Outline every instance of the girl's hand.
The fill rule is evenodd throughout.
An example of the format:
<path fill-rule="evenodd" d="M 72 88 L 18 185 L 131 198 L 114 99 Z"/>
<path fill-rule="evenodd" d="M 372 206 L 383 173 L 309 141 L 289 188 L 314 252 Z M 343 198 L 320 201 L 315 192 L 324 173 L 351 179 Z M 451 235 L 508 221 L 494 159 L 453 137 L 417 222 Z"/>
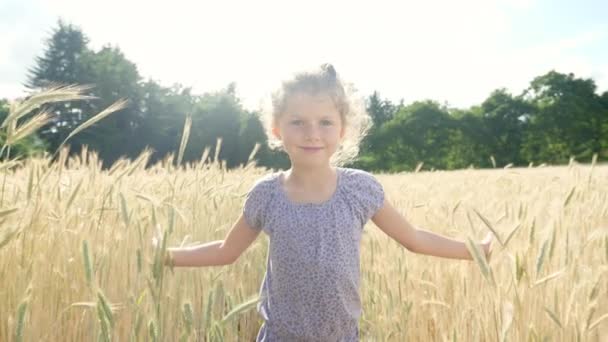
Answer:
<path fill-rule="evenodd" d="M 162 246 L 163 233 L 159 224 L 157 224 L 155 228 L 156 232 L 152 239 L 152 244 L 154 249 L 161 248 Z"/>
<path fill-rule="evenodd" d="M 486 258 L 486 259 L 489 263 L 491 257 L 492 251 L 492 244 L 494 237 L 494 235 L 490 232 L 489 232 L 481 242 L 481 245 L 485 254 Z"/>
<path fill-rule="evenodd" d="M 171 253 L 168 249 L 166 249 L 163 256 L 161 256 L 161 261 L 165 266 L 169 266 L 170 269 L 173 273 L 174 262 L 173 257 Z M 162 248 L 162 243 L 163 235 L 158 231 L 156 236 L 153 236 L 152 240 L 151 240 L 153 248 L 155 252 Z"/>
<path fill-rule="evenodd" d="M 160 238 L 159 238 L 156 236 L 153 237 L 151 242 L 152 242 L 153 249 L 156 250 L 158 247 L 159 249 L 160 242 Z"/>

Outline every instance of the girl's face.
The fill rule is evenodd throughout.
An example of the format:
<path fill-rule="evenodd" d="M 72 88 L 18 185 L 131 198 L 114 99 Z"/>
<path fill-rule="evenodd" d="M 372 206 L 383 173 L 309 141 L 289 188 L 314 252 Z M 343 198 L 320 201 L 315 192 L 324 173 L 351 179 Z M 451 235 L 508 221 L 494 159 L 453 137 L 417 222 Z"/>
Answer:
<path fill-rule="evenodd" d="M 287 99 L 284 113 L 275 121 L 272 133 L 281 140 L 284 148 L 290 158 L 292 165 L 313 166 L 328 166 L 330 158 L 336 151 L 344 134 L 344 128 L 340 113 L 329 96 L 325 95 L 310 95 L 303 93 L 297 93 Z"/>

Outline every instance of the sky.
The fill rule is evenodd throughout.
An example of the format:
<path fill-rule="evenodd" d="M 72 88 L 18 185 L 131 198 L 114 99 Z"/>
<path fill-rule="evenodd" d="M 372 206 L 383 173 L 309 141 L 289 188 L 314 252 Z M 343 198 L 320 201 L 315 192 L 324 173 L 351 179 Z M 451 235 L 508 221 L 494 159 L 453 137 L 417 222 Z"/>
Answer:
<path fill-rule="evenodd" d="M 481 104 L 494 89 L 505 88 L 515 95 L 521 93 L 534 78 L 553 70 L 595 80 L 599 93 L 608 90 L 608 0 L 515 0 L 335 1 L 322 0 L 294 1 L 151 1 L 108 0 L 100 1 L 65 0 L 0 0 L 0 98 L 15 98 L 24 94 L 27 71 L 44 51 L 44 43 L 60 18 L 82 29 L 90 41 L 89 47 L 96 50 L 105 45 L 118 46 L 130 61 L 136 64 L 142 78 L 155 80 L 166 86 L 177 83 L 190 87 L 198 94 L 220 90 L 235 81 L 238 95 L 247 109 L 255 109 L 286 78 L 294 72 L 328 62 L 333 64 L 342 78 L 354 84 L 363 97 L 377 90 L 383 98 L 407 103 L 428 98 L 460 109 Z"/>

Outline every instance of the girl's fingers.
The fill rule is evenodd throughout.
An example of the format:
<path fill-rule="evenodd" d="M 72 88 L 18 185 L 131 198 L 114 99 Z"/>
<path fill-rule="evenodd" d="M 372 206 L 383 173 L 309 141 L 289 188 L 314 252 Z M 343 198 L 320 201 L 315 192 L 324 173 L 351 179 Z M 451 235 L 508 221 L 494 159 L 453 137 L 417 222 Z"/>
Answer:
<path fill-rule="evenodd" d="M 492 240 L 493 236 L 494 235 L 490 232 L 489 231 L 484 239 L 485 242 L 490 242 Z"/>
<path fill-rule="evenodd" d="M 486 258 L 489 262 L 492 252 L 492 246 L 493 234 L 490 232 L 488 232 L 486 236 L 484 238 L 481 243 L 484 249 L 485 254 L 486 256 Z"/>

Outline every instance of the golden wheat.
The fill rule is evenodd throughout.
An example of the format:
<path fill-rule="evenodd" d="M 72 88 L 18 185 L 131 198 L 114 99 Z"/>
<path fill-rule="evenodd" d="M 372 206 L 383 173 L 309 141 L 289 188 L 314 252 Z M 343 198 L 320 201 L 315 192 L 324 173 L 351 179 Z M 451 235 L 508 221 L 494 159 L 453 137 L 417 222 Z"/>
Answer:
<path fill-rule="evenodd" d="M 145 168 L 150 154 L 143 154 L 133 161 L 124 160 L 103 171 L 94 152 L 70 157 L 61 153 L 57 161 L 30 159 L 0 167 L 6 176 L 0 220 L 0 340 L 109 340 L 166 341 L 170 340 L 247 341 L 254 339 L 262 320 L 255 311 L 259 286 L 264 274 L 268 240 L 262 235 L 233 266 L 175 270 L 172 274 L 162 265 L 161 257 L 166 246 L 222 239 L 241 212 L 245 191 L 268 170 L 250 166 L 227 171 L 218 161 L 217 149 L 212 162 L 199 161 L 177 167 L 165 161 Z M 456 261 L 411 254 L 370 224 L 366 227 L 361 247 L 361 294 L 363 309 L 360 325 L 362 341 L 470 341 L 569 340 L 600 341 L 608 334 L 608 223 L 605 201 L 608 187 L 608 166 L 572 164 L 568 167 L 518 168 L 405 173 L 376 175 L 385 188 L 387 196 L 415 225 L 465 240 L 476 261 Z M 501 239 L 489 264 L 474 243 L 490 230 Z M 160 232 L 163 239 L 156 250 L 149 241 Z"/>

